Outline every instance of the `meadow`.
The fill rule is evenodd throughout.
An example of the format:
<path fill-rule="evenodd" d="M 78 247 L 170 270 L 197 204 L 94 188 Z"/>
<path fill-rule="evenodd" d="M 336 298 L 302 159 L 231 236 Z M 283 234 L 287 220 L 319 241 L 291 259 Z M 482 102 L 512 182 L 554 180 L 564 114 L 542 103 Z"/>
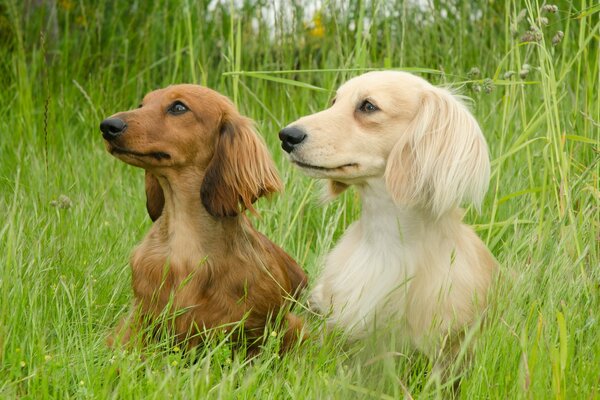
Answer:
<path fill-rule="evenodd" d="M 337 85 L 371 68 L 409 70 L 437 84 L 453 87 L 472 99 L 471 107 L 488 141 L 492 162 L 491 186 L 479 213 L 467 208 L 466 218 L 491 249 L 499 264 L 484 331 L 479 335 L 471 367 L 462 378 L 460 398 L 545 399 L 594 399 L 600 397 L 600 53 L 600 6 L 591 0 L 561 1 L 549 5 L 535 0 L 508 0 L 479 2 L 431 0 L 417 4 L 409 1 L 301 1 L 155 1 L 63 0 L 31 1 L 1 0 L 0 5 L 0 363 L 0 398 L 247 398 L 251 399 L 406 398 L 441 398 L 445 383 L 432 379 L 429 360 L 405 348 L 366 358 L 359 343 L 348 344 L 337 334 L 327 334 L 280 358 L 276 331 L 256 360 L 235 357 L 226 341 L 214 340 L 192 357 L 162 343 L 141 351 L 108 350 L 104 341 L 131 301 L 129 254 L 151 225 L 144 206 L 143 171 L 121 163 L 106 153 L 98 127 L 101 120 L 115 112 L 136 107 L 146 92 L 174 83 L 190 82 L 206 85 L 228 95 L 246 116 L 253 118 L 269 146 L 286 186 L 285 193 L 257 203 L 261 218 L 252 218 L 257 227 L 296 259 L 313 279 L 321 268 L 319 262 L 361 210 L 353 189 L 326 206 L 318 203 L 318 183 L 293 169 L 279 146 L 277 132 L 290 121 L 328 106 Z M 297 310 L 317 333 L 322 321 L 298 305 Z"/>

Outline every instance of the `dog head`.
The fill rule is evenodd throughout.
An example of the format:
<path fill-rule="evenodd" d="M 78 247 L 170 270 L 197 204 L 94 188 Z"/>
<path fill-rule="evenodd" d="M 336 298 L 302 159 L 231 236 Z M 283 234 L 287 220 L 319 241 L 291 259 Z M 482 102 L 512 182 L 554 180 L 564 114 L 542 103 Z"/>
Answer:
<path fill-rule="evenodd" d="M 433 86 L 423 79 L 408 73 L 393 71 L 380 71 L 365 74 L 348 81 L 339 88 L 330 108 L 315 114 L 303 117 L 282 130 L 279 134 L 283 149 L 288 152 L 291 161 L 310 176 L 329 179 L 332 194 L 338 194 L 351 184 L 360 184 L 371 178 L 384 177 L 388 191 L 397 204 L 424 208 L 438 216 L 468 200 L 479 205 L 487 189 L 490 167 L 486 142 L 475 119 L 457 96 L 444 89 Z"/>
<path fill-rule="evenodd" d="M 159 217 L 164 204 L 164 194 L 155 176 L 185 175 L 186 171 L 192 170 L 204 176 L 199 191 L 202 203 L 209 213 L 217 217 L 234 216 L 246 209 L 254 210 L 252 204 L 260 197 L 281 189 L 281 182 L 263 140 L 254 130 L 252 121 L 240 115 L 229 99 L 210 89 L 195 85 L 175 85 L 146 94 L 138 109 L 118 113 L 102 121 L 100 128 L 108 151 L 123 162 L 146 169 L 146 188 L 148 212 L 153 220 Z"/>

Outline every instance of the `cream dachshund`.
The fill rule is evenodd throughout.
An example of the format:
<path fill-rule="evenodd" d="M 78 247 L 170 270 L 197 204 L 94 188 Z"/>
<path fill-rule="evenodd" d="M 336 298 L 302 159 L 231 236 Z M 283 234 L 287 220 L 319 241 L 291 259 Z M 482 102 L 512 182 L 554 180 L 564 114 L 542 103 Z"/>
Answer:
<path fill-rule="evenodd" d="M 462 220 L 461 203 L 472 202 L 478 208 L 488 187 L 490 167 L 487 145 L 477 122 L 459 98 L 447 90 L 433 86 L 425 80 L 408 73 L 392 71 L 369 72 L 350 80 L 339 88 L 330 108 L 295 121 L 279 133 L 280 140 L 292 163 L 309 176 L 328 180 L 329 193 L 334 197 L 353 184 L 362 198 L 361 218 L 349 227 L 337 245 L 326 257 L 324 268 L 311 294 L 311 303 L 328 318 L 328 326 L 342 328 L 353 339 L 363 338 L 377 327 L 391 326 L 406 343 L 435 358 L 445 345 L 455 353 L 460 334 L 475 322 L 484 308 L 496 262 L 483 242 Z"/>

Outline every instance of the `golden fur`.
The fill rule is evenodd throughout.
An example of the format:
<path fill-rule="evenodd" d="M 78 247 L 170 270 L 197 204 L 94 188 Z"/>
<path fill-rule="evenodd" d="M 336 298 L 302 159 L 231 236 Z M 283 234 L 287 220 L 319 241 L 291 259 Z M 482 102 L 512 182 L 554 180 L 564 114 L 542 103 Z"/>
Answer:
<path fill-rule="evenodd" d="M 170 318 L 169 326 L 157 326 L 171 331 L 177 341 L 185 341 L 189 347 L 200 343 L 206 331 L 216 328 L 228 329 L 243 319 L 243 334 L 251 345 L 264 334 L 265 326 L 286 306 L 286 299 L 297 296 L 306 283 L 306 276 L 297 263 L 280 248 L 254 229 L 244 213 L 258 198 L 280 190 L 282 186 L 275 167 L 261 138 L 256 134 L 250 120 L 240 115 L 227 98 L 207 88 L 194 85 L 176 85 L 148 93 L 139 109 L 118 113 L 106 120 L 126 124 L 126 128 L 115 133 L 102 125 L 108 151 L 120 160 L 146 170 L 147 210 L 154 223 L 145 238 L 134 251 L 131 260 L 134 300 L 131 315 L 126 317 L 108 341 L 112 345 L 146 338 L 140 332 Z M 303 321 L 286 311 L 282 349 L 287 349 L 302 337 Z"/>

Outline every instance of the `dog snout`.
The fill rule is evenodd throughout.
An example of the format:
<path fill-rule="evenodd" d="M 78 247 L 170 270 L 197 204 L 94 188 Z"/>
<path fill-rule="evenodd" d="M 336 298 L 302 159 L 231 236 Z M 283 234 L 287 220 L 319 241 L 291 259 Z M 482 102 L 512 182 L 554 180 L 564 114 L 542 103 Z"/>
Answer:
<path fill-rule="evenodd" d="M 282 143 L 282 147 L 286 152 L 291 153 L 294 149 L 296 147 L 304 141 L 307 135 L 304 131 L 299 128 L 295 127 L 286 127 L 279 132 L 279 138 Z"/>
<path fill-rule="evenodd" d="M 122 119 L 118 118 L 108 118 L 102 121 L 100 125 L 100 129 L 105 140 L 113 140 L 121 136 L 126 129 L 127 125 Z"/>

